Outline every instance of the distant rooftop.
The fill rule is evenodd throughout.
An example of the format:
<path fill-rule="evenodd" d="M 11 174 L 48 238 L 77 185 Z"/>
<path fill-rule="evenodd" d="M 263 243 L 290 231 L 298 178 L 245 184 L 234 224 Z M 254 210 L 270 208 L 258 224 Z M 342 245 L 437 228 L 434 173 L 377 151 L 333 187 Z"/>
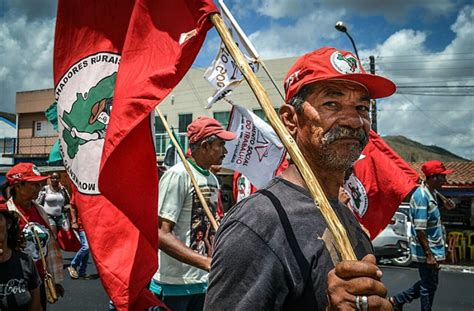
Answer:
<path fill-rule="evenodd" d="M 0 118 L 3 118 L 9 121 L 14 124 L 16 124 L 16 115 L 12 113 L 2 112 L 0 112 Z"/>
<path fill-rule="evenodd" d="M 460 161 L 456 162 L 443 162 L 446 168 L 454 170 L 454 173 L 447 175 L 448 186 L 458 186 L 465 187 L 467 186 L 474 187 L 474 161 Z M 421 170 L 422 164 L 425 162 L 410 162 L 409 164 L 418 172 L 421 177 L 425 177 L 424 176 Z"/>

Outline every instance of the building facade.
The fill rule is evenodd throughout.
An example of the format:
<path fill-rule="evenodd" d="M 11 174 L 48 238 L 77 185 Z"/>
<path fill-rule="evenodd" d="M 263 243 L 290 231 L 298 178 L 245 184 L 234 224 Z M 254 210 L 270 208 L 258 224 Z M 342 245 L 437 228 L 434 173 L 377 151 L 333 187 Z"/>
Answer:
<path fill-rule="evenodd" d="M 59 136 L 53 128 L 52 124 L 46 119 L 45 110 L 54 102 L 53 89 L 45 89 L 43 90 L 17 92 L 16 100 L 17 126 L 17 145 L 14 157 L 14 162 L 17 163 L 26 161 L 35 163 L 39 166 L 47 165 L 47 160 L 52 146 Z"/>
<path fill-rule="evenodd" d="M 0 166 L 11 165 L 13 164 L 13 155 L 15 154 L 16 146 L 16 138 L 17 134 L 16 127 L 16 118 L 15 114 L 6 113 L 0 112 Z"/>

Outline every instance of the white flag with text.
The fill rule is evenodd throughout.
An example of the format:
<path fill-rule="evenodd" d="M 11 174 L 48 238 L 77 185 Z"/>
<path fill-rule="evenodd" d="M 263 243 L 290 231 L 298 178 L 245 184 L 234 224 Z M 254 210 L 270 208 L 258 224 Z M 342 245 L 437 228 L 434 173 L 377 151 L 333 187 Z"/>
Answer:
<path fill-rule="evenodd" d="M 222 164 L 223 167 L 237 171 L 245 175 L 256 188 L 263 188 L 274 176 L 275 172 L 286 155 L 285 149 L 272 127 L 256 115 L 245 108 L 234 104 L 229 120 L 228 130 L 236 133 L 236 139 L 226 142 L 225 146 L 228 152 L 225 157 Z"/>
<path fill-rule="evenodd" d="M 227 50 L 222 42 L 218 53 L 211 66 L 205 71 L 204 78 L 217 90 L 207 101 L 207 109 L 211 108 L 214 103 L 232 92 L 240 83 L 243 79 L 243 75 L 237 67 L 232 57 Z M 259 67 L 257 61 L 258 55 L 254 48 L 237 23 L 223 2 L 224 1 L 219 1 L 221 8 L 221 12 L 223 19 L 235 42 L 242 52 L 248 63 L 254 72 L 257 72 Z"/>

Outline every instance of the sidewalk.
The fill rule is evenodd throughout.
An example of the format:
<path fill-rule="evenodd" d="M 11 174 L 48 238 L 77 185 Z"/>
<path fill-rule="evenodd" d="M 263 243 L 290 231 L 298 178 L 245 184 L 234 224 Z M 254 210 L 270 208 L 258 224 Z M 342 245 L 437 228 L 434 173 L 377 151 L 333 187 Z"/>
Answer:
<path fill-rule="evenodd" d="M 472 260 L 463 260 L 455 264 L 442 264 L 440 265 L 442 270 L 445 271 L 459 272 L 466 273 L 474 273 L 474 261 Z"/>

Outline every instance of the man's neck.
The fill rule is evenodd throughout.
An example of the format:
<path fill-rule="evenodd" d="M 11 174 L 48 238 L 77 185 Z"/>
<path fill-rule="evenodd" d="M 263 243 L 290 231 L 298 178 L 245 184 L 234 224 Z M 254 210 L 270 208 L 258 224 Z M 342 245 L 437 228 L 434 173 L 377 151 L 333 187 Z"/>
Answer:
<path fill-rule="evenodd" d="M 328 199 L 338 199 L 339 189 L 342 186 L 344 174 L 343 172 L 336 172 L 325 169 L 313 167 L 312 168 L 313 173 L 320 184 L 324 192 Z M 306 184 L 298 170 L 295 164 L 290 164 L 287 170 L 282 173 L 282 178 L 300 186 L 304 188 L 308 189 Z"/>
<path fill-rule="evenodd" d="M 436 189 L 431 183 L 427 182 L 425 182 L 425 184 L 427 188 L 431 193 L 434 196 Z"/>
<path fill-rule="evenodd" d="M 201 168 L 205 170 L 209 170 L 209 169 L 211 165 L 210 166 L 208 162 L 203 159 L 199 157 L 195 157 L 194 159 L 194 163 L 197 165 Z"/>

